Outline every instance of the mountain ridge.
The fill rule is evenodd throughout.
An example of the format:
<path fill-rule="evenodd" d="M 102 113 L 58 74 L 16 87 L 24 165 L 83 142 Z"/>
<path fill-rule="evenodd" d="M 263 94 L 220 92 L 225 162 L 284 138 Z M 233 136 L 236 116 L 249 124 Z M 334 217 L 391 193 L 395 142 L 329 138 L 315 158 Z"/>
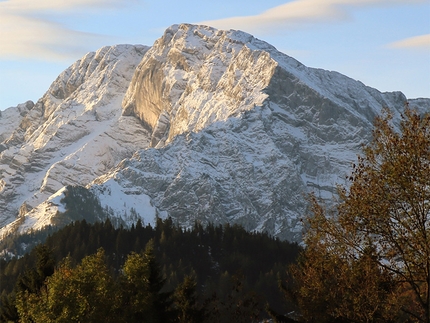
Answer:
<path fill-rule="evenodd" d="M 66 185 L 84 185 L 99 198 L 102 206 L 112 210 L 111 216 L 130 221 L 124 214 L 132 209 L 149 223 L 156 216 L 171 216 L 179 225 L 190 226 L 194 221 L 241 224 L 248 230 L 266 231 L 283 239 L 300 241 L 301 219 L 306 211 L 305 195 L 313 190 L 326 199 L 333 198 L 335 185 L 345 178 L 362 145 L 369 140 L 374 117 L 386 106 L 392 109 L 397 121 L 407 99 L 401 92 L 382 93 L 339 73 L 306 67 L 295 59 L 277 51 L 274 47 L 241 31 L 221 31 L 210 27 L 182 24 L 170 26 L 152 47 L 125 45 L 106 47 L 85 56 L 60 75 L 42 98 L 35 104 L 30 101 L 13 109 L 18 120 L 5 127 L 10 117 L 0 117 L 0 237 L 19 229 L 40 228 L 33 223 L 45 223 L 64 207 L 59 199 Z M 422 112 L 430 110 L 430 98 L 409 101 Z M 8 108 L 2 115 L 13 114 Z"/>

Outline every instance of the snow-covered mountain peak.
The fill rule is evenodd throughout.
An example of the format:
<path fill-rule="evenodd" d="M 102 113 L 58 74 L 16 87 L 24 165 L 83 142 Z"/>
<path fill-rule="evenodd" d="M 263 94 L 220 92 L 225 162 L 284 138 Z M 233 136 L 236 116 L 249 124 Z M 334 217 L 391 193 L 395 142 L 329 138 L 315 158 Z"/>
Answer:
<path fill-rule="evenodd" d="M 20 209 L 22 214 L 36 206 L 67 184 L 85 185 L 126 157 L 130 156 L 136 149 L 147 147 L 149 142 L 146 135 L 146 131 L 135 118 L 121 116 L 121 103 L 136 67 L 149 47 L 140 45 L 118 45 L 102 48 L 96 52 L 87 54 L 59 75 L 42 98 L 35 104 L 27 102 L 25 110 L 21 105 L 11 111 L 16 110 L 21 111 L 16 119 L 18 124 L 9 135 L 7 128 L 0 127 L 0 138 L 8 136 L 2 142 L 0 152 L 0 215 L 0 225 L 8 222 L 15 217 Z M 139 138 L 136 134 L 141 134 L 144 138 Z M 6 119 L 0 118 L 1 123 Z"/>
<path fill-rule="evenodd" d="M 137 69 L 123 102 L 124 115 L 135 115 L 152 130 L 152 146 L 161 145 L 172 140 L 176 135 L 191 131 L 198 131 L 217 121 L 224 121 L 229 117 L 262 105 L 267 96 L 264 92 L 269 83 L 277 63 L 271 59 L 267 52 L 258 49 L 254 44 L 264 43 L 245 33 L 236 31 L 220 31 L 211 27 L 184 24 L 171 26 L 147 53 Z"/>
<path fill-rule="evenodd" d="M 54 118 L 61 114 L 66 109 L 65 114 L 73 116 L 69 113 L 72 109 L 75 116 L 100 107 L 106 107 L 108 102 L 115 96 L 119 94 L 123 95 L 129 84 L 129 78 L 133 75 L 136 63 L 140 61 L 148 47 L 140 45 L 136 46 L 132 45 L 117 45 L 112 47 L 107 46 L 102 48 L 95 52 L 90 52 L 67 69 L 58 76 L 41 100 L 43 105 L 44 117 L 48 118 L 55 112 Z M 103 118 L 103 110 L 97 116 Z M 85 109 L 76 109 L 79 105 Z"/>
<path fill-rule="evenodd" d="M 383 107 L 391 108 L 397 121 L 407 99 L 401 92 L 383 93 L 339 73 L 307 67 L 268 44 L 244 32 L 232 30 L 225 31 L 205 26 L 182 24 L 170 26 L 152 47 L 125 45 L 106 47 L 84 56 L 61 74 L 37 103 L 29 102 L 3 111 L 0 118 L 0 237 L 9 233 L 14 228 L 20 232 L 29 228 L 40 228 L 58 218 L 57 213 L 65 210 L 62 200 L 71 185 L 82 185 L 79 192 L 98 201 L 107 215 L 116 218 L 119 223 L 128 223 L 140 217 L 148 222 L 156 216 L 170 216 L 178 224 L 188 226 L 197 220 L 203 223 L 239 223 L 249 230 L 266 231 L 283 239 L 300 240 L 301 224 L 300 219 L 306 211 L 305 195 L 311 191 L 330 201 L 335 193 L 336 183 L 342 183 L 361 148 L 370 138 L 373 120 Z M 423 112 L 430 110 L 430 99 L 411 100 L 409 104 Z"/>

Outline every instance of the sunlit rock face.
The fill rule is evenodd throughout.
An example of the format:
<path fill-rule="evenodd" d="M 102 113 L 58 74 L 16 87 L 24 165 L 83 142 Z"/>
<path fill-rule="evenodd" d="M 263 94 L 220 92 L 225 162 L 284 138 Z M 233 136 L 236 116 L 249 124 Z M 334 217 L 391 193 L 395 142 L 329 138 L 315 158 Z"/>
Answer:
<path fill-rule="evenodd" d="M 280 238 L 299 242 L 301 238 L 301 220 L 307 211 L 306 195 L 311 192 L 330 202 L 335 196 L 336 183 L 343 184 L 362 145 L 369 141 L 374 117 L 385 107 L 391 107 L 396 123 L 407 99 L 401 92 L 383 93 L 338 73 L 307 67 L 268 44 L 244 32 L 219 30 L 205 26 L 184 24 L 171 26 L 151 47 L 124 45 L 105 47 L 94 53 L 89 53 L 61 74 L 37 104 L 31 102 L 3 111 L 0 122 L 0 237 L 16 230 L 22 232 L 49 224 L 58 211 L 65 211 L 61 199 L 66 185 L 84 185 L 98 199 L 108 215 L 127 225 L 141 217 L 146 222 L 152 222 L 155 216 L 170 217 L 178 224 L 187 227 L 195 222 L 240 224 L 250 231 L 266 231 Z M 424 111 L 430 110 L 430 99 L 410 100 L 410 105 Z"/>
<path fill-rule="evenodd" d="M 149 143 L 147 132 L 136 118 L 122 116 L 121 104 L 136 67 L 149 47 L 125 45 L 119 45 L 110 47 L 104 47 L 97 51 L 86 55 L 59 75 L 42 98 L 35 104 L 31 101 L 3 111 L 0 120 L 0 227 L 14 220 L 18 214 L 31 209 L 46 200 L 49 196 L 68 184 L 76 184 L 85 185 L 104 173 L 124 158 L 129 157 L 136 149 L 148 147 Z"/>
<path fill-rule="evenodd" d="M 199 131 L 217 121 L 225 121 L 230 117 L 262 105 L 267 96 L 264 90 L 268 85 L 277 64 L 263 48 L 273 48 L 245 33 L 237 31 L 221 31 L 209 27 L 188 25 L 171 26 L 147 53 L 137 69 L 123 102 L 124 115 L 135 115 L 153 131 L 152 146 L 162 143 L 170 142 L 176 135 L 192 131 Z"/>

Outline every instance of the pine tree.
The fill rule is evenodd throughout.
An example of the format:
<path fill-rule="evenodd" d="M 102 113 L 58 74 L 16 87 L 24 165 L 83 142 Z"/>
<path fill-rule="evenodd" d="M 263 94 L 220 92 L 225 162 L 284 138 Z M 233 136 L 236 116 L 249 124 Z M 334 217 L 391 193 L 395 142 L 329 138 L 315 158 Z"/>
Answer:
<path fill-rule="evenodd" d="M 197 297 L 197 293 L 196 289 L 197 283 L 194 277 L 186 276 L 181 284 L 179 284 L 175 291 L 173 296 L 177 314 L 177 323 L 196 323 L 203 322 L 204 312 L 202 307 L 198 304 Z"/>
<path fill-rule="evenodd" d="M 123 301 L 125 314 L 131 314 L 128 320 L 130 322 L 145 322 L 152 323 L 167 322 L 171 317 L 171 313 L 169 309 L 171 304 L 170 297 L 170 293 L 161 291 L 165 283 L 160 266 L 156 260 L 154 252 L 154 244 L 152 240 L 147 244 L 144 254 L 132 253 L 128 256 L 123 268 L 125 279 L 123 283 L 123 293 L 124 297 Z"/>

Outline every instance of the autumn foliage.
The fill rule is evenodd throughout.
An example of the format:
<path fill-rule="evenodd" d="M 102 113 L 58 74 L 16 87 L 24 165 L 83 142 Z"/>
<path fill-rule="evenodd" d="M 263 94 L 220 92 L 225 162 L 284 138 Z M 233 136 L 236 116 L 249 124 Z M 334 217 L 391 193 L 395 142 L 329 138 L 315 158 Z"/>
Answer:
<path fill-rule="evenodd" d="M 296 301 L 304 321 L 327 322 L 430 322 L 430 134 L 430 114 L 421 115 L 406 107 L 400 126 L 393 125 L 391 113 L 387 110 L 376 121 L 371 143 L 364 148 L 364 154 L 353 168 L 350 186 L 338 188 L 339 200 L 333 208 L 321 205 L 315 196 L 311 196 L 312 214 L 308 219 L 308 229 L 305 236 L 306 248 L 298 264 L 291 267 L 293 287 L 286 288 L 288 296 Z"/>

